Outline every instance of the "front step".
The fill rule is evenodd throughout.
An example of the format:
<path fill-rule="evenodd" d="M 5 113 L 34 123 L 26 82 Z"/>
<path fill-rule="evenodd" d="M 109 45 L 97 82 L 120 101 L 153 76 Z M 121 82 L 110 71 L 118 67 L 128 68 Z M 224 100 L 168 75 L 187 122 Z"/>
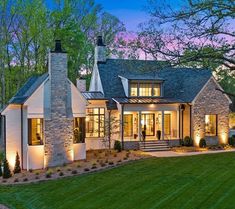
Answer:
<path fill-rule="evenodd" d="M 170 150 L 170 148 L 168 142 L 169 141 L 147 141 L 145 142 L 139 142 L 139 146 L 141 151 L 147 152 L 160 151 L 166 151 Z"/>

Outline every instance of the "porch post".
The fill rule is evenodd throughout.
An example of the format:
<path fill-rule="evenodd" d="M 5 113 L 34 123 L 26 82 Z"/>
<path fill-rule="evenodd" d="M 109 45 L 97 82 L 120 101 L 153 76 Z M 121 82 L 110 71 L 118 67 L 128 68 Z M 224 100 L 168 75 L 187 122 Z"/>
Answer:
<path fill-rule="evenodd" d="M 140 142 L 141 140 L 141 111 L 138 111 L 138 136 Z"/>
<path fill-rule="evenodd" d="M 162 110 L 162 140 L 164 140 L 164 110 Z"/>

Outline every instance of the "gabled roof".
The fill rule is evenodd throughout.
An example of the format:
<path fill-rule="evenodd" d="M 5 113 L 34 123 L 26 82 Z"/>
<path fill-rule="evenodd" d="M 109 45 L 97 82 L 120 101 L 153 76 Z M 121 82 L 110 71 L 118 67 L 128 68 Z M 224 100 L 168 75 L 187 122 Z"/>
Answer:
<path fill-rule="evenodd" d="M 34 76 L 30 77 L 27 81 L 23 86 L 23 87 L 19 89 L 17 93 L 10 99 L 9 104 L 24 104 L 24 103 L 35 91 L 47 78 L 48 77 L 48 73 L 46 73 L 41 76 Z"/>
<path fill-rule="evenodd" d="M 126 97 L 121 80 L 120 76 L 127 78 L 139 78 L 147 80 L 151 78 L 156 78 L 156 80 L 160 79 L 164 80 L 164 97 L 179 100 L 183 102 L 192 102 L 193 100 L 209 79 L 211 78 L 212 74 L 210 70 L 206 69 L 184 68 L 175 68 L 171 67 L 166 63 L 157 61 L 141 60 L 135 60 L 113 59 L 107 59 L 106 63 L 98 63 L 98 68 L 101 80 L 104 93 L 104 97 L 109 98 L 115 98 Z"/>

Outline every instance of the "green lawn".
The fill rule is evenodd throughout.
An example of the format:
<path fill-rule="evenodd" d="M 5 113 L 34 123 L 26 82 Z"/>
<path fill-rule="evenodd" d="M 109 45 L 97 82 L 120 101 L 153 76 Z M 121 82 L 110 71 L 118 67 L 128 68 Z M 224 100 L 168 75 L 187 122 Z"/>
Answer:
<path fill-rule="evenodd" d="M 235 153 L 204 155 L 188 157 L 168 158 L 155 158 L 147 159 L 135 162 L 113 169 L 91 174 L 75 177 L 29 185 L 6 187 L 8 186 L 0 186 L 0 202 L 5 204 L 12 208 L 22 209 L 28 208 L 47 209 L 148 209 L 154 209 L 158 208 L 167 209 L 209 209 L 213 208 L 224 209 L 235 208 Z"/>

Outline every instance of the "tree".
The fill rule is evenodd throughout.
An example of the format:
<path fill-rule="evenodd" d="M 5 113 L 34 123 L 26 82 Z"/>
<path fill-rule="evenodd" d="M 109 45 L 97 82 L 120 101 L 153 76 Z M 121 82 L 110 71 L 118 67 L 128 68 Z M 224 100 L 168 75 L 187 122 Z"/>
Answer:
<path fill-rule="evenodd" d="M 3 178 L 10 178 L 12 176 L 9 166 L 9 164 L 6 158 L 5 158 L 3 162 Z"/>
<path fill-rule="evenodd" d="M 16 153 L 15 166 L 13 172 L 14 174 L 22 172 L 21 171 L 20 162 L 20 158 L 18 152 Z"/>
<path fill-rule="evenodd" d="M 147 53 L 151 54 L 155 58 L 161 58 L 166 59 L 177 65 L 186 65 L 193 61 L 200 62 L 202 66 L 205 59 L 208 59 L 220 66 L 222 66 L 231 71 L 235 71 L 235 61 L 234 57 L 235 49 L 235 29 L 233 23 L 235 19 L 235 4 L 233 0 L 190 0 L 184 1 L 184 5 L 176 5 L 169 1 L 150 0 L 148 7 L 148 11 L 151 16 L 151 20 L 147 23 L 141 25 L 141 30 L 139 34 L 137 42 L 140 48 Z"/>
<path fill-rule="evenodd" d="M 104 124 L 105 136 L 103 142 L 105 147 L 111 149 L 112 140 L 115 138 L 114 136 L 119 133 L 120 121 L 121 120 L 118 120 L 115 116 L 111 116 L 110 112 L 107 118 L 105 118 Z"/>

